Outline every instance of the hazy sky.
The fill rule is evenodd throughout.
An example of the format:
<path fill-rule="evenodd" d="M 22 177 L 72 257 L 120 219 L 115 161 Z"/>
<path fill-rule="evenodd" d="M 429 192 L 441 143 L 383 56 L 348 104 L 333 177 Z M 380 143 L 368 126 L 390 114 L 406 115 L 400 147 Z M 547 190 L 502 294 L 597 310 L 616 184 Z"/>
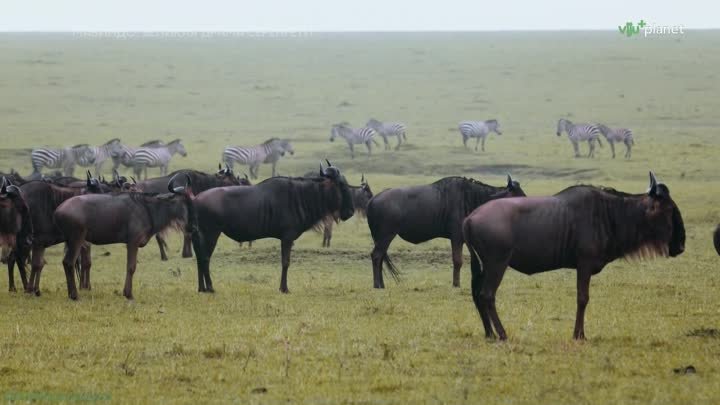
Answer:
<path fill-rule="evenodd" d="M 682 25 L 689 28 L 719 28 L 720 24 L 717 11 L 720 7 L 710 0 L 661 1 L 639 0 L 594 0 L 590 2 L 582 0 L 518 1 L 504 0 L 485 1 L 479 0 L 369 0 L 353 1 L 331 0 L 204 0 L 192 1 L 170 0 L 0 0 L 0 31 L 277 31 L 413 31 L 436 30 L 535 30 L 558 29 L 614 29 L 627 21 L 645 21 L 662 25 Z"/>

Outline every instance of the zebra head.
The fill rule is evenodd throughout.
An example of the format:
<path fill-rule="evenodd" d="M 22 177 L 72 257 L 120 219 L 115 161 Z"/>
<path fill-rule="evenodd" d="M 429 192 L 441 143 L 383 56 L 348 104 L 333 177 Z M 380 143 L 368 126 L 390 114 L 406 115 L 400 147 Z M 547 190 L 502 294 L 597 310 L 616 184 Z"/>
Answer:
<path fill-rule="evenodd" d="M 95 163 L 95 154 L 93 150 L 86 144 L 80 144 L 74 146 L 70 148 L 74 161 L 81 165 L 86 166 Z"/>
<path fill-rule="evenodd" d="M 373 118 L 371 118 L 367 121 L 366 126 L 374 129 L 377 130 L 382 126 L 382 123 L 379 121 Z"/>
<path fill-rule="evenodd" d="M 294 150 L 289 140 L 285 139 L 281 140 L 280 141 L 280 145 L 283 151 L 282 154 L 286 153 L 290 153 L 290 155 L 294 155 Z"/>
<path fill-rule="evenodd" d="M 499 123 L 496 119 L 493 119 L 485 121 L 486 126 L 487 126 L 489 131 L 493 131 L 499 135 L 503 135 L 499 128 L 500 127 Z"/>
<path fill-rule="evenodd" d="M 557 136 L 561 136 L 561 135 L 563 131 L 567 131 L 567 126 L 573 125 L 572 124 L 569 120 L 562 118 L 558 120 L 556 134 Z"/>
<path fill-rule="evenodd" d="M 177 139 L 167 144 L 168 151 L 172 154 L 176 153 L 181 155 L 182 156 L 186 158 L 187 154 L 186 150 L 182 144 L 180 139 Z"/>

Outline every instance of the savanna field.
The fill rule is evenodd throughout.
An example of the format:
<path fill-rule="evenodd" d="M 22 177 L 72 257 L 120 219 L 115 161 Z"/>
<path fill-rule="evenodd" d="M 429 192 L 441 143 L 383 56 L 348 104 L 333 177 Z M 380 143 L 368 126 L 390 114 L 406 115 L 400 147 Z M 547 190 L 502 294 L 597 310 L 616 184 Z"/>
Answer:
<path fill-rule="evenodd" d="M 6 292 L 6 276 L 0 278 L 0 401 L 70 403 L 402 404 L 409 403 L 458 404 L 604 404 L 608 403 L 713 404 L 720 402 L 720 259 L 712 247 L 712 231 L 720 220 L 719 198 L 720 52 L 720 31 L 691 31 L 680 37 L 628 38 L 613 32 L 565 32 L 559 33 L 315 34 L 300 37 L 102 38 L 55 34 L 0 34 L 0 170 L 31 173 L 29 154 L 32 147 L 100 144 L 115 137 L 132 146 L 153 139 L 182 139 L 189 156 L 173 158 L 170 169 L 216 170 L 224 145 L 254 145 L 274 136 L 291 139 L 296 153 L 279 161 L 280 175 L 302 175 L 327 157 L 356 185 L 364 173 L 375 193 L 389 187 L 430 183 L 444 176 L 463 175 L 501 186 L 510 172 L 529 195 L 548 195 L 578 183 L 610 186 L 633 194 L 647 190 L 649 169 L 667 184 L 684 217 L 687 234 L 686 252 L 677 258 L 640 262 L 617 260 L 592 279 L 586 322 L 587 342 L 572 341 L 576 304 L 575 271 L 561 270 L 528 277 L 509 269 L 498 292 L 498 311 L 510 337 L 506 343 L 487 341 L 469 291 L 470 267 L 466 249 L 461 288 L 451 288 L 450 242 L 442 239 L 415 246 L 396 238 L 388 252 L 403 274 L 399 284 L 386 275 L 386 290 L 372 289 L 371 238 L 364 218 L 354 218 L 336 227 L 331 248 L 321 248 L 322 236 L 310 230 L 295 243 L 289 273 L 290 295 L 279 294 L 280 242 L 273 239 L 258 240 L 250 249 L 222 236 L 210 264 L 216 294 L 198 294 L 195 260 L 180 258 L 181 236 L 170 236 L 170 260 L 162 263 L 154 241 L 140 251 L 132 303 L 121 297 L 126 268 L 124 245 L 93 247 L 92 291 L 81 290 L 78 302 L 68 300 L 60 245 L 47 250 L 40 297 Z M 556 137 L 555 124 L 561 116 L 576 122 L 599 122 L 633 129 L 636 144 L 631 161 L 622 159 L 623 145 L 614 161 L 606 142 L 594 159 L 574 159 L 568 136 Z M 369 159 L 362 147 L 353 161 L 343 140 L 329 143 L 330 125 L 342 121 L 361 127 L 370 118 L 407 123 L 408 144 L 397 151 L 376 148 Z M 490 135 L 483 153 L 463 148 L 457 122 L 498 118 L 504 135 Z M 260 167 L 261 179 L 271 175 L 269 166 Z M 692 364 L 695 374 L 675 373 Z"/>

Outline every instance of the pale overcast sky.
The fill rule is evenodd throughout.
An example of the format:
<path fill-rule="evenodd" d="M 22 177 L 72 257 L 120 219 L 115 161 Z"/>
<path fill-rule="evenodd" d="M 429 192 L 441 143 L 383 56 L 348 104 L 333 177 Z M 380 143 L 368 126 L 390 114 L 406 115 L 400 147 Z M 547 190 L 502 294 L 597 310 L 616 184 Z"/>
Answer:
<path fill-rule="evenodd" d="M 0 0 L 0 31 L 385 31 L 496 30 L 613 29 L 627 21 L 644 21 L 661 25 L 682 25 L 688 28 L 719 28 L 717 2 L 709 0 L 662 1 L 638 0 L 595 0 L 591 2 L 580 0 L 521 1 L 501 0 L 492 1 L 472 0 L 368 0 L 352 1 L 330 0 L 208 0 L 192 1 L 170 0 Z"/>

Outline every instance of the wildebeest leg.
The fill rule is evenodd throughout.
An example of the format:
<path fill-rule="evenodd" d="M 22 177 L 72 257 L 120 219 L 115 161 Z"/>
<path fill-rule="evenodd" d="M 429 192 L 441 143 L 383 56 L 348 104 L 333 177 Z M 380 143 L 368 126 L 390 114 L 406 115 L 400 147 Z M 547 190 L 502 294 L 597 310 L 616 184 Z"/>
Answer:
<path fill-rule="evenodd" d="M 500 340 L 506 340 L 507 336 L 504 328 L 500 322 L 495 303 L 497 290 L 501 282 L 509 262 L 509 258 L 504 258 L 500 259 L 494 258 L 488 258 L 483 261 L 483 266 L 484 278 L 481 290 L 481 298 L 484 302 L 487 313 L 497 333 Z"/>
<path fill-rule="evenodd" d="M 4 264 L 8 262 L 8 257 L 10 253 L 10 250 L 8 246 L 3 246 L 2 248 L 2 252 L 0 255 L 0 262 Z"/>
<path fill-rule="evenodd" d="M 9 292 L 15 292 L 16 290 L 14 279 L 14 264 L 16 260 L 15 257 L 16 256 L 14 251 L 11 251 L 5 258 L 5 263 L 7 263 L 8 268 Z M 5 248 L 3 246 L 3 251 Z"/>
<path fill-rule="evenodd" d="M 460 273 L 463 262 L 462 252 L 463 244 L 462 237 L 460 237 L 459 240 L 451 240 L 451 244 L 453 265 L 453 287 L 460 287 Z"/>
<path fill-rule="evenodd" d="M 614 141 L 607 140 L 610 145 L 612 153 L 612 157 L 613 159 L 615 158 L 615 154 Z"/>
<path fill-rule="evenodd" d="M 383 260 L 387 255 L 387 251 L 390 244 L 396 235 L 394 233 L 375 241 L 375 245 L 371 253 L 371 257 L 373 269 L 373 287 L 376 288 L 381 289 L 385 288 L 382 271 L 383 270 L 382 266 Z"/>
<path fill-rule="evenodd" d="M 155 238 L 158 244 L 162 261 L 167 261 L 168 259 L 166 252 L 167 244 L 163 237 L 159 234 L 155 234 Z"/>
<path fill-rule="evenodd" d="M 67 283 L 68 297 L 73 300 L 78 300 L 78 293 L 75 281 L 75 276 L 74 271 L 76 262 L 83 244 L 83 238 L 78 238 L 74 240 L 68 240 L 65 255 L 62 261 L 65 272 Z M 34 254 L 33 256 L 33 262 L 35 259 Z M 38 278 L 39 280 L 39 273 Z"/>
<path fill-rule="evenodd" d="M 209 271 L 209 266 L 210 260 L 220 234 L 220 231 L 214 230 L 204 230 L 202 231 L 194 232 L 192 235 L 192 246 L 195 252 L 198 274 L 198 292 L 214 292 Z"/>
<path fill-rule="evenodd" d="M 30 277 L 27 285 L 25 291 L 28 293 L 35 293 L 36 297 L 41 295 L 39 286 L 41 273 L 43 269 L 45 263 L 44 258 L 45 247 L 41 246 L 32 246 L 31 272 Z"/>
<path fill-rule="evenodd" d="M 184 232 L 183 235 L 184 236 L 183 240 L 183 244 L 182 257 L 185 258 L 191 258 L 193 257 L 192 246 L 191 237 L 190 233 Z"/>
<path fill-rule="evenodd" d="M 584 323 L 585 310 L 589 300 L 589 290 L 590 280 L 593 273 L 596 272 L 594 267 L 587 265 L 579 265 L 577 271 L 577 309 L 575 326 L 573 336 L 574 339 L 579 340 L 585 340 Z"/>
<path fill-rule="evenodd" d="M 280 293 L 289 293 L 289 290 L 287 286 L 287 274 L 290 262 L 290 255 L 294 240 L 283 239 L 281 242 L 281 258 L 282 270 L 280 286 Z"/>
<path fill-rule="evenodd" d="M 86 245 L 81 248 L 80 253 L 81 270 L 80 275 L 80 289 L 91 290 L 90 277 L 90 270 L 92 265 L 91 254 L 91 249 L 90 245 Z"/>
<path fill-rule="evenodd" d="M 323 242 L 323 247 L 330 247 L 330 243 L 332 235 L 333 223 L 333 221 L 326 221 L 328 220 L 324 221 Z"/>
<path fill-rule="evenodd" d="M 128 300 L 133 300 L 132 287 L 134 273 L 136 269 L 137 260 L 138 246 L 128 242 L 127 247 L 127 267 L 126 278 L 124 287 L 123 294 Z"/>
<path fill-rule="evenodd" d="M 491 322 L 488 314 L 487 307 L 484 300 L 482 299 L 481 292 L 484 280 L 484 274 L 480 260 L 469 245 L 469 249 L 471 254 L 471 287 L 473 300 L 480 316 L 485 330 L 485 337 L 489 339 L 494 339 L 495 335 L 493 331 Z"/>

